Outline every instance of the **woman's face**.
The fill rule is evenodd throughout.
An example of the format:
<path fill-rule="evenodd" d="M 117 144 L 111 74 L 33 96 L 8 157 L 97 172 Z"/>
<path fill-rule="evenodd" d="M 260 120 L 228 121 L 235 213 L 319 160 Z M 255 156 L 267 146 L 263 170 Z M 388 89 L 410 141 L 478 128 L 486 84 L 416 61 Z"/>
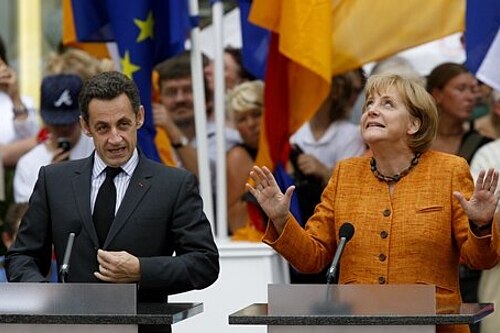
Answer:
<path fill-rule="evenodd" d="M 419 121 L 410 116 L 409 112 L 400 95 L 394 87 L 390 87 L 384 92 L 377 93 L 367 97 L 361 119 L 361 133 L 363 138 L 368 145 L 373 148 L 373 146 L 381 143 L 385 144 L 389 143 L 394 144 L 394 147 L 400 146 L 401 147 L 408 148 L 408 137 L 416 133 L 419 128 Z"/>
<path fill-rule="evenodd" d="M 262 110 L 258 109 L 252 109 L 241 112 L 234 112 L 234 119 L 236 127 L 240 134 L 244 143 L 250 147 L 257 149 L 258 147 L 260 133 L 260 129 Z"/>
<path fill-rule="evenodd" d="M 477 81 L 471 73 L 461 73 L 448 81 L 442 89 L 435 89 L 432 94 L 440 111 L 458 120 L 463 121 L 468 120 L 473 110 L 477 94 L 478 86 Z"/>

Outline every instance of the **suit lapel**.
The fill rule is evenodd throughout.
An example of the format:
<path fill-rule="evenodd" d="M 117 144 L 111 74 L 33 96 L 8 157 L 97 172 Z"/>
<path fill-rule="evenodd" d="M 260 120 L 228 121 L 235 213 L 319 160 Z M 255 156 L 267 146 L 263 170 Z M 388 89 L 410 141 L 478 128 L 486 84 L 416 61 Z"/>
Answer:
<path fill-rule="evenodd" d="M 113 239 L 128 221 L 131 215 L 149 189 L 151 185 L 152 171 L 146 167 L 148 162 L 141 153 L 139 156 L 139 162 L 132 176 L 124 197 L 120 205 L 105 242 L 103 248 L 106 248 Z"/>
<path fill-rule="evenodd" d="M 93 154 L 85 160 L 81 169 L 75 171 L 75 176 L 73 180 L 73 189 L 75 196 L 80 217 L 83 225 L 95 246 L 98 246 L 98 240 L 91 214 L 90 197 L 91 175 L 93 164 Z"/>

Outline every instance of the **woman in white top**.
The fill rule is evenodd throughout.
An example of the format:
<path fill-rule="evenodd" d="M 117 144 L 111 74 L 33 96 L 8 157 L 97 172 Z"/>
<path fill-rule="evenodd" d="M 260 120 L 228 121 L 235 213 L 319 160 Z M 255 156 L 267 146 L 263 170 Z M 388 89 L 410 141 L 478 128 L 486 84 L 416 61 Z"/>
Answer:
<path fill-rule="evenodd" d="M 359 71 L 355 70 L 332 78 L 332 86 L 330 94 L 315 115 L 296 132 L 290 139 L 292 149 L 290 160 L 293 167 L 292 172 L 295 182 L 298 187 L 297 192 L 300 202 L 300 182 L 307 180 L 319 183 L 322 190 L 326 185 L 336 163 L 345 158 L 362 155 L 365 151 L 366 147 L 361 137 L 359 126 L 352 123 L 348 120 L 351 111 L 353 95 L 359 93 L 359 89 L 353 90 L 354 81 L 360 75 Z M 311 215 L 315 204 L 313 206 L 302 210 L 302 216 L 306 215 L 304 221 Z M 306 197 L 311 198 L 310 192 Z M 316 202 L 320 202 L 318 195 Z"/>

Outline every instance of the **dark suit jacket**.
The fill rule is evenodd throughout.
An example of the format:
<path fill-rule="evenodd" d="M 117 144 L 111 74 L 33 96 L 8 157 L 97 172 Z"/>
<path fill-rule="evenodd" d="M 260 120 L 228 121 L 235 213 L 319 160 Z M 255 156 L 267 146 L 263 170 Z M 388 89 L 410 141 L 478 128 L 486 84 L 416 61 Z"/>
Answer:
<path fill-rule="evenodd" d="M 185 170 L 167 167 L 152 161 L 139 154 L 139 162 L 104 244 L 103 249 L 111 251 L 126 251 L 140 259 L 141 280 L 138 284 L 138 301 L 166 301 L 168 295 L 209 286 L 217 279 L 219 270 L 218 254 L 209 223 L 203 211 L 203 203 L 198 191 L 196 178 Z M 72 254 L 68 282 L 99 282 L 92 273 L 98 270 L 97 256 L 98 240 L 90 210 L 90 190 L 93 155 L 88 158 L 42 167 L 33 193 L 30 199 L 30 206 L 21 223 L 16 242 L 6 254 L 6 267 L 9 281 L 26 282 L 43 281 L 50 267 L 52 244 L 55 250 L 58 263 L 62 262 L 69 233 L 76 232 Z"/>

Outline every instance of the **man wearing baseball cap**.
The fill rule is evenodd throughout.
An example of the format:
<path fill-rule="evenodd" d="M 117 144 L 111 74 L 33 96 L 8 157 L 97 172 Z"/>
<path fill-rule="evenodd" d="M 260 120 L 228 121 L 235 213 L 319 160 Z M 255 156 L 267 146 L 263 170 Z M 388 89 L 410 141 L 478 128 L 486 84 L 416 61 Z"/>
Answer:
<path fill-rule="evenodd" d="M 48 139 L 39 144 L 21 158 L 16 167 L 14 179 L 14 202 L 28 202 L 37 178 L 39 170 L 42 166 L 67 160 L 72 160 L 87 157 L 93 152 L 94 148 L 93 142 L 89 137 L 82 135 L 79 120 L 78 96 L 83 84 L 79 76 L 68 74 L 46 76 L 42 81 L 41 90 L 40 115 L 49 134 Z"/>

